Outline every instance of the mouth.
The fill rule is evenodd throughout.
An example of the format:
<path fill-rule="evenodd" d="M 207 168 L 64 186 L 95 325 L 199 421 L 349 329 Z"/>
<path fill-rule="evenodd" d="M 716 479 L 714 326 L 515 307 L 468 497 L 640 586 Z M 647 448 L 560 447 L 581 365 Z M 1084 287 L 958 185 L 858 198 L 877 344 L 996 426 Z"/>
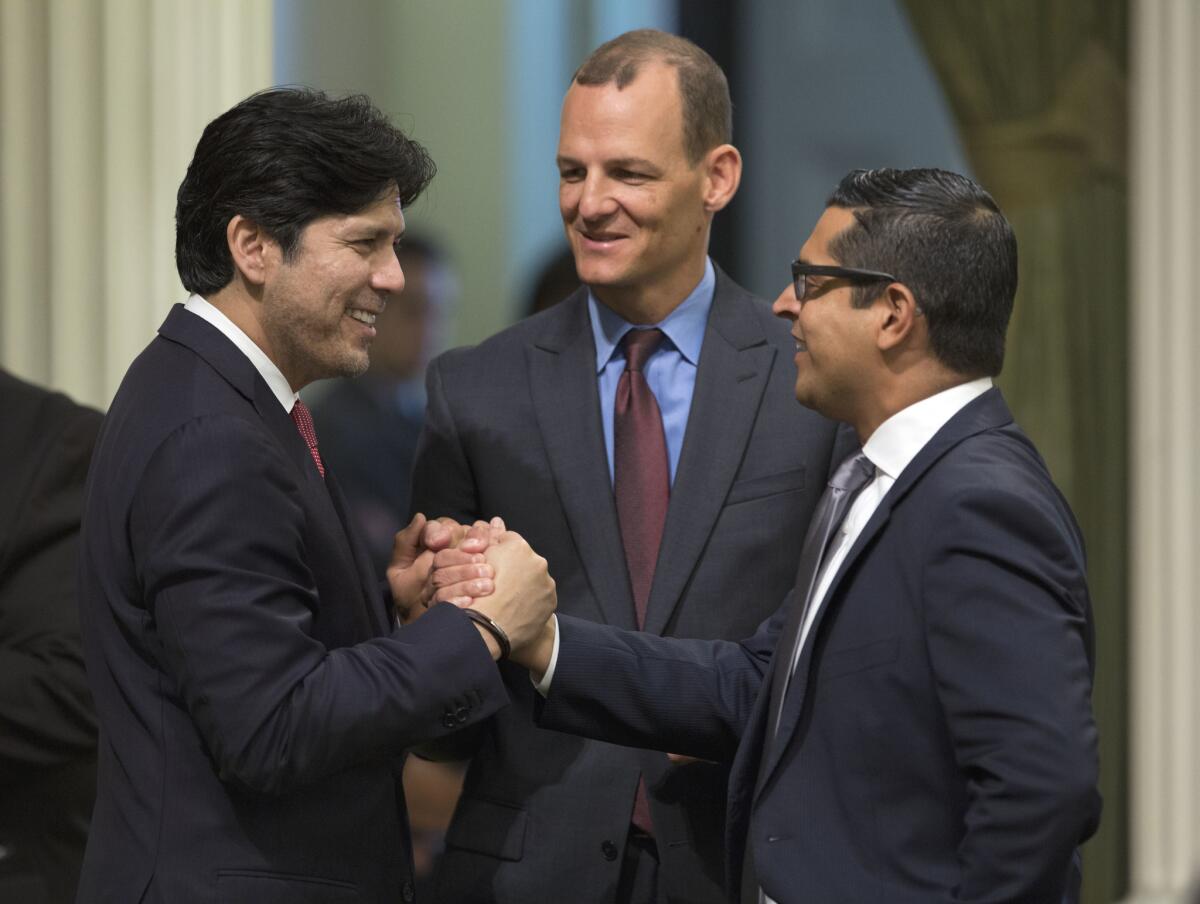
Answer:
<path fill-rule="evenodd" d="M 595 249 L 607 249 L 612 247 L 618 242 L 628 237 L 622 234 L 609 232 L 589 231 L 577 230 L 577 233 L 585 247 Z"/>
<path fill-rule="evenodd" d="M 807 352 L 807 344 L 802 338 L 793 334 L 793 338 L 795 343 L 795 349 L 797 353 Z"/>
<path fill-rule="evenodd" d="M 374 326 L 377 318 L 377 314 L 361 309 L 350 309 L 347 313 L 349 317 L 358 321 L 368 326 Z"/>

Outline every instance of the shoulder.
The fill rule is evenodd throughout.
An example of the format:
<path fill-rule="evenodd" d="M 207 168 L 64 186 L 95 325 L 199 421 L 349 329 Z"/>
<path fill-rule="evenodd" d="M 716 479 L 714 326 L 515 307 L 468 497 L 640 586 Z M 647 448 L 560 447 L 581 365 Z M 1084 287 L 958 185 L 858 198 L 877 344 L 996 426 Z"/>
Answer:
<path fill-rule="evenodd" d="M 1044 549 L 1067 546 L 1082 555 L 1082 536 L 1070 507 L 1031 441 L 1014 423 L 970 435 L 950 449 L 925 475 L 923 491 L 931 506 L 941 514 L 930 523 L 931 534 L 960 545 L 966 537 L 1006 537 L 1010 541 Z"/>
<path fill-rule="evenodd" d="M 476 377 L 485 372 L 490 378 L 505 375 L 499 370 L 522 364 L 530 348 L 540 347 L 552 350 L 561 350 L 580 338 L 590 326 L 585 292 L 581 290 L 555 306 L 519 321 L 476 345 L 452 349 L 436 357 L 430 365 L 430 371 L 442 377 L 463 374 Z"/>
<path fill-rule="evenodd" d="M 9 423 L 32 437 L 41 437 L 67 430 L 95 434 L 102 418 L 101 413 L 89 407 L 78 404 L 63 394 L 27 382 L 0 370 L 0 400 L 4 407 Z"/>

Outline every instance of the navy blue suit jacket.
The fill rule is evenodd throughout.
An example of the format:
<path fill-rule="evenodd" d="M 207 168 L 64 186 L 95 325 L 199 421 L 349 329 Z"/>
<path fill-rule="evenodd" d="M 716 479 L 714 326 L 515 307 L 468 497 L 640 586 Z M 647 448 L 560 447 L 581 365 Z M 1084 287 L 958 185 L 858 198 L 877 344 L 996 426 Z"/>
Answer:
<path fill-rule="evenodd" d="M 129 371 L 105 420 L 90 471 L 83 527 L 80 588 L 86 659 L 101 725 L 98 796 L 81 880 L 80 902 L 244 902 L 248 904 L 412 900 L 411 867 L 399 771 L 404 747 L 485 718 L 508 700 L 478 631 L 453 607 L 437 607 L 412 627 L 394 628 L 388 600 L 346 518 L 333 474 L 323 482 L 291 419 L 246 357 L 210 324 L 177 306 Z"/>
<path fill-rule="evenodd" d="M 560 617 L 561 650 L 553 685 L 539 715 L 541 725 L 625 743 L 733 761 L 728 796 L 727 826 L 735 890 L 747 843 L 761 884 L 780 904 L 828 904 L 964 902 L 1059 904 L 1070 881 L 1072 850 L 1093 833 L 1098 822 L 1097 737 L 1090 706 L 1092 634 L 1083 545 L 1075 520 L 1029 440 L 1017 429 L 997 389 L 966 405 L 918 454 L 873 514 L 834 579 L 797 668 L 774 747 L 763 757 L 776 640 L 795 600 L 791 598 L 745 643 L 669 640 Z"/>

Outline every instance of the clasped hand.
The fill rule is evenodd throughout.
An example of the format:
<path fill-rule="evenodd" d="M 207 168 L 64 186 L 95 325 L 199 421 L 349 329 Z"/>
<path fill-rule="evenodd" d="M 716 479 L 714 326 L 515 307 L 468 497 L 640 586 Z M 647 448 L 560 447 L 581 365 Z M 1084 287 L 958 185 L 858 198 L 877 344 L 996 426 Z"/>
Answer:
<path fill-rule="evenodd" d="M 507 530 L 500 517 L 488 522 L 478 521 L 468 527 L 445 517 L 431 522 L 419 514 L 396 537 L 388 578 L 400 621 L 410 623 L 436 603 L 449 603 L 463 607 L 472 607 L 491 618 L 506 633 L 512 646 L 511 659 L 532 669 L 548 663 L 553 644 L 554 623 L 551 617 L 556 606 L 555 584 L 548 571 L 546 560 L 535 553 L 519 534 Z M 479 629 L 495 658 L 499 656 L 499 645 L 483 629 Z"/>

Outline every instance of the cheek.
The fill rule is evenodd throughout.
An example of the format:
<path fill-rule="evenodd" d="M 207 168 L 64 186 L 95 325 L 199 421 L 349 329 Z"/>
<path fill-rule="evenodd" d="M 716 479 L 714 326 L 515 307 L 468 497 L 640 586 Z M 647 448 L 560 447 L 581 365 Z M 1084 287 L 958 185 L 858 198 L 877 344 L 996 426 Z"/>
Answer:
<path fill-rule="evenodd" d="M 567 183 L 560 183 L 559 192 L 559 200 L 560 214 L 565 220 L 572 216 L 575 209 L 577 208 L 580 195 L 580 190 L 578 186 Z"/>

